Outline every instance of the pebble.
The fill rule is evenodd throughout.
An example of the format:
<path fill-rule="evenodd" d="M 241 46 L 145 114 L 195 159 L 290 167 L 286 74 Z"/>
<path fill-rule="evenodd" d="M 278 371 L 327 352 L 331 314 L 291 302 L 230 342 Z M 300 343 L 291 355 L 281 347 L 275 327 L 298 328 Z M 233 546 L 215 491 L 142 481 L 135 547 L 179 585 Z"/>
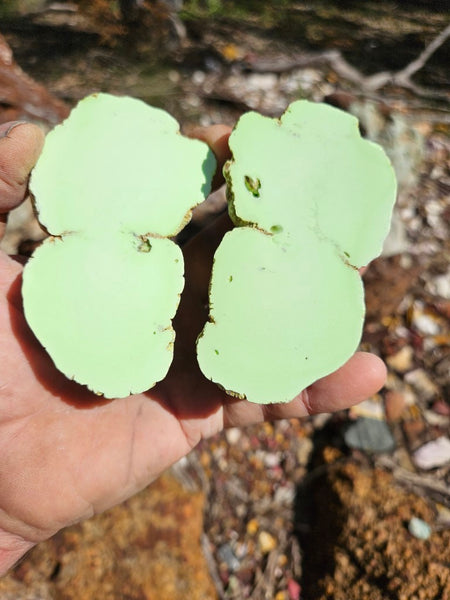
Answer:
<path fill-rule="evenodd" d="M 251 73 L 246 79 L 246 83 L 250 90 L 262 90 L 266 92 L 272 90 L 276 87 L 278 80 L 277 74 L 269 73 Z"/>
<path fill-rule="evenodd" d="M 175 70 L 170 70 L 168 74 L 168 79 L 173 83 L 179 83 L 181 77 L 179 72 Z"/>
<path fill-rule="evenodd" d="M 436 523 L 443 528 L 450 528 L 450 509 L 444 505 L 436 503 L 437 515 Z"/>
<path fill-rule="evenodd" d="M 291 506 L 295 499 L 295 484 L 288 482 L 285 484 L 279 486 L 276 490 L 274 494 L 274 503 L 278 505 L 282 505 Z"/>
<path fill-rule="evenodd" d="M 408 526 L 408 529 L 411 534 L 418 539 L 427 540 L 431 535 L 431 529 L 430 525 L 421 519 L 416 517 L 410 519 Z"/>
<path fill-rule="evenodd" d="M 432 409 L 434 412 L 440 415 L 445 416 L 450 416 L 450 405 L 444 401 L 442 400 L 438 400 L 433 404 Z"/>
<path fill-rule="evenodd" d="M 437 276 L 428 282 L 427 283 L 427 290 L 435 295 L 445 299 L 450 299 L 450 272 Z"/>
<path fill-rule="evenodd" d="M 205 72 L 198 70 L 199 71 L 195 71 L 192 76 L 192 82 L 196 85 L 202 85 L 205 80 L 206 76 Z"/>
<path fill-rule="evenodd" d="M 298 439 L 298 445 L 296 451 L 296 455 L 298 463 L 302 466 L 306 466 L 310 459 L 311 454 L 313 449 L 313 443 L 310 437 L 304 437 Z"/>
<path fill-rule="evenodd" d="M 230 428 L 225 431 L 225 435 L 228 443 L 232 445 L 236 444 L 239 440 L 241 437 L 242 433 L 240 429 L 236 427 L 231 427 L 233 428 Z"/>
<path fill-rule="evenodd" d="M 298 582 L 292 579 L 289 579 L 288 584 L 288 588 L 289 600 L 300 600 L 301 591 L 301 587 L 298 583 Z"/>
<path fill-rule="evenodd" d="M 268 554 L 277 547 L 277 540 L 269 533 L 263 530 L 259 535 L 258 539 L 258 543 L 260 551 L 264 554 Z"/>
<path fill-rule="evenodd" d="M 259 528 L 259 523 L 257 519 L 251 519 L 247 524 L 246 530 L 249 535 L 255 535 Z"/>
<path fill-rule="evenodd" d="M 413 362 L 414 352 L 412 346 L 406 345 L 401 348 L 397 353 L 390 356 L 385 359 L 389 367 L 400 373 L 404 373 L 410 370 L 413 366 Z"/>
<path fill-rule="evenodd" d="M 442 436 L 434 440 L 425 444 L 416 450 L 413 455 L 413 459 L 416 465 L 423 470 L 427 470 L 442 466 L 448 462 L 450 462 L 450 439 L 444 436 Z"/>
<path fill-rule="evenodd" d="M 424 410 L 423 414 L 425 419 L 429 425 L 433 426 L 442 427 L 450 427 L 450 417 L 445 415 L 441 415 L 433 410 Z"/>
<path fill-rule="evenodd" d="M 238 570 L 240 566 L 240 563 L 229 544 L 224 544 L 219 547 L 217 553 L 220 560 L 226 564 L 230 572 L 234 572 Z"/>
<path fill-rule="evenodd" d="M 350 410 L 350 415 L 353 417 L 366 417 L 380 420 L 384 420 L 384 409 L 383 405 L 378 397 L 377 398 L 369 399 L 365 400 L 354 406 Z"/>
<path fill-rule="evenodd" d="M 232 574 L 229 578 L 227 588 L 228 593 L 230 593 L 232 597 L 233 596 L 239 592 L 240 588 L 239 580 L 237 576 L 233 575 Z"/>
<path fill-rule="evenodd" d="M 429 315 L 422 313 L 414 316 L 412 323 L 415 329 L 424 335 L 436 335 L 440 332 L 440 328 L 439 324 L 436 319 Z"/>
<path fill-rule="evenodd" d="M 418 441 L 424 434 L 426 428 L 426 424 L 422 417 L 404 420 L 402 424 L 403 431 L 409 444 L 417 447 L 420 442 Z"/>
<path fill-rule="evenodd" d="M 411 385 L 425 400 L 429 400 L 438 394 L 439 390 L 435 384 L 431 381 L 427 374 L 423 369 L 419 368 L 409 372 L 405 376 L 405 381 Z"/>
<path fill-rule="evenodd" d="M 443 358 L 436 366 L 436 374 L 440 377 L 444 378 L 447 380 L 449 376 L 450 372 L 450 354 L 449 354 Z M 450 398 L 448 398 L 449 405 L 448 403 L 449 410 L 450 408 Z"/>
<path fill-rule="evenodd" d="M 280 455 L 277 453 L 265 453 L 264 456 L 263 461 L 266 467 L 270 469 L 272 469 L 280 465 Z"/>
<path fill-rule="evenodd" d="M 401 417 L 404 409 L 406 405 L 406 399 L 404 394 L 398 391 L 390 390 L 386 392 L 385 399 L 385 408 L 386 418 L 388 422 L 393 422 L 398 421 Z"/>
<path fill-rule="evenodd" d="M 332 419 L 332 414 L 330 413 L 320 413 L 312 416 L 312 422 L 315 430 L 316 429 L 323 429 L 328 422 Z"/>
<path fill-rule="evenodd" d="M 394 449 L 395 445 L 395 441 L 386 422 L 370 418 L 362 417 L 348 427 L 344 435 L 345 442 L 350 447 L 370 452 L 379 453 L 388 452 Z"/>

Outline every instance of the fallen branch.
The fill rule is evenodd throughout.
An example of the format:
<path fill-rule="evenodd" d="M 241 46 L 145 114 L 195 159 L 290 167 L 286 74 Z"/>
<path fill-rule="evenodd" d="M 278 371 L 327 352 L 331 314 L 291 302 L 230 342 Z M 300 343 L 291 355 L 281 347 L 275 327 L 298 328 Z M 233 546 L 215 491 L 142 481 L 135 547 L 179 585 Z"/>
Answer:
<path fill-rule="evenodd" d="M 394 78 L 397 83 L 400 82 L 410 83 L 410 78 L 418 71 L 424 67 L 426 63 L 432 55 L 450 36 L 450 23 L 441 33 L 428 44 L 419 56 L 402 70 L 397 73 Z"/>
<path fill-rule="evenodd" d="M 432 55 L 450 36 L 450 24 L 444 30 L 429 43 L 418 57 L 401 70 L 397 72 L 384 71 L 368 76 L 363 74 L 346 60 L 338 50 L 330 50 L 314 53 L 303 53 L 288 59 L 276 60 L 256 60 L 245 63 L 246 67 L 255 72 L 264 72 L 281 73 L 319 64 L 327 64 L 341 77 L 355 84 L 366 91 L 374 92 L 388 84 L 400 86 L 409 89 L 419 96 L 448 99 L 449 93 L 425 88 L 414 83 L 410 78 L 423 68 Z"/>
<path fill-rule="evenodd" d="M 25 73 L 14 60 L 12 51 L 4 37 L 0 34 L 0 103 L 2 107 L 0 122 L 28 118 L 46 122 L 51 125 L 58 123 L 68 115 L 70 107 L 47 91 L 45 87 L 38 83 Z"/>
<path fill-rule="evenodd" d="M 203 552 L 208 568 L 209 573 L 214 584 L 216 589 L 219 600 L 226 600 L 225 590 L 222 583 L 217 566 L 215 559 L 211 550 L 210 542 L 208 537 L 204 532 L 201 537 L 201 544 Z"/>

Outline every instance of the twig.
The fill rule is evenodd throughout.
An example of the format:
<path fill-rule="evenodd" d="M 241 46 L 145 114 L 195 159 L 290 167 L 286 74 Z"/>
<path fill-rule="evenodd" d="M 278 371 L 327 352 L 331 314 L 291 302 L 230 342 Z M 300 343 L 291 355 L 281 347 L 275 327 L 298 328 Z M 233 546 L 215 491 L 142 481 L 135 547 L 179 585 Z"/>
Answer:
<path fill-rule="evenodd" d="M 211 551 L 209 539 L 204 532 L 201 536 L 201 544 L 203 552 L 208 568 L 209 573 L 215 585 L 219 600 L 226 600 L 225 591 L 222 582 L 220 578 L 215 559 Z"/>
<path fill-rule="evenodd" d="M 423 68 L 432 55 L 450 36 L 450 24 L 438 34 L 425 48 L 418 57 L 398 72 L 383 71 L 369 76 L 364 75 L 347 61 L 338 50 L 330 50 L 314 53 L 305 53 L 287 60 L 279 61 L 260 61 L 247 64 L 248 68 L 256 72 L 265 72 L 282 73 L 314 64 L 327 63 L 341 77 L 368 91 L 376 91 L 388 84 L 398 85 L 409 89 L 417 95 L 438 98 L 448 98 L 448 93 L 421 87 L 410 80 L 413 75 Z"/>
<path fill-rule="evenodd" d="M 429 43 L 418 57 L 395 75 L 394 78 L 396 82 L 404 81 L 408 83 L 410 82 L 410 77 L 426 65 L 426 63 L 432 55 L 446 40 L 450 35 L 450 23 L 443 31 Z"/>
<path fill-rule="evenodd" d="M 275 572 L 281 552 L 280 548 L 277 548 L 271 551 L 267 559 L 266 567 L 264 571 L 257 580 L 256 584 L 251 595 L 252 600 L 271 600 L 274 596 L 274 586 Z"/>
<path fill-rule="evenodd" d="M 268 556 L 265 570 L 257 578 L 256 582 L 251 594 L 252 600 L 270 600 L 274 597 L 275 577 L 275 572 L 281 555 L 285 553 L 287 542 L 287 535 L 285 531 L 281 531 L 278 537 L 278 542 L 277 547 L 270 552 Z"/>

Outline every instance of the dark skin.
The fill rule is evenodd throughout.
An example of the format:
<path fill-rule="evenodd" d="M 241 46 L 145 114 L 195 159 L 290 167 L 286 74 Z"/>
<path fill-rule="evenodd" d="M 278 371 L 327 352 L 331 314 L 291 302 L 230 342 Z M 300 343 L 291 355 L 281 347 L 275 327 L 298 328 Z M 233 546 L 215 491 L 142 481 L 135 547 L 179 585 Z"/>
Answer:
<path fill-rule="evenodd" d="M 21 288 L 22 263 L 0 252 L 0 574 L 4 573 L 33 545 L 50 537 L 59 529 L 97 514 L 133 495 L 156 478 L 173 463 L 188 453 L 200 441 L 230 426 L 240 427 L 267 420 L 300 417 L 315 413 L 336 411 L 352 405 L 375 393 L 385 383 L 385 366 L 376 356 L 358 352 L 339 370 L 315 383 L 287 404 L 261 406 L 228 396 L 201 374 L 195 356 L 195 341 L 207 317 L 206 300 L 213 253 L 225 231 L 232 226 L 227 217 L 221 217 L 184 247 L 186 284 L 175 322 L 176 338 L 174 360 L 165 380 L 146 393 L 111 401 L 101 399 L 59 373 L 26 324 L 22 311 Z M 29 173 L 41 151 L 44 134 L 32 124 L 0 125 L 0 237 L 4 231 L 7 212 L 24 201 Z M 221 167 L 229 155 L 228 144 L 229 128 L 220 125 L 196 131 L 195 135 L 210 145 Z"/>

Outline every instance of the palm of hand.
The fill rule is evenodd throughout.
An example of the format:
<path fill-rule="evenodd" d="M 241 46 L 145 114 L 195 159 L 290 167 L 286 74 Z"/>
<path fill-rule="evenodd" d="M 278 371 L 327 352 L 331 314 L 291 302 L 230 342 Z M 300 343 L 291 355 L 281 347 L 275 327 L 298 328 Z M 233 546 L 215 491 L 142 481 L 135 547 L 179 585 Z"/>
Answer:
<path fill-rule="evenodd" d="M 225 217 L 200 235 L 185 249 L 186 286 L 175 322 L 177 335 L 174 360 L 167 378 L 147 393 L 112 401 L 102 400 L 67 379 L 58 372 L 29 329 L 23 316 L 20 293 L 21 265 L 0 253 L 0 571 L 11 564 L 36 542 L 47 538 L 60 528 L 113 506 L 145 486 L 174 462 L 190 451 L 202 437 L 212 435 L 228 425 L 244 425 L 270 418 L 298 417 L 314 412 L 337 410 L 354 403 L 373 393 L 382 383 L 385 369 L 374 356 L 358 354 L 336 373 L 316 383 L 288 404 L 261 406 L 230 398 L 202 376 L 195 359 L 195 340 L 206 319 L 207 288 L 213 253 L 228 225 Z M 40 151 L 42 138 L 33 126 L 19 126 L 0 140 L 0 214 L 19 203 L 24 193 L 26 178 Z M 199 134 L 213 149 L 221 162 L 226 155 L 226 129 L 215 127 Z"/>

